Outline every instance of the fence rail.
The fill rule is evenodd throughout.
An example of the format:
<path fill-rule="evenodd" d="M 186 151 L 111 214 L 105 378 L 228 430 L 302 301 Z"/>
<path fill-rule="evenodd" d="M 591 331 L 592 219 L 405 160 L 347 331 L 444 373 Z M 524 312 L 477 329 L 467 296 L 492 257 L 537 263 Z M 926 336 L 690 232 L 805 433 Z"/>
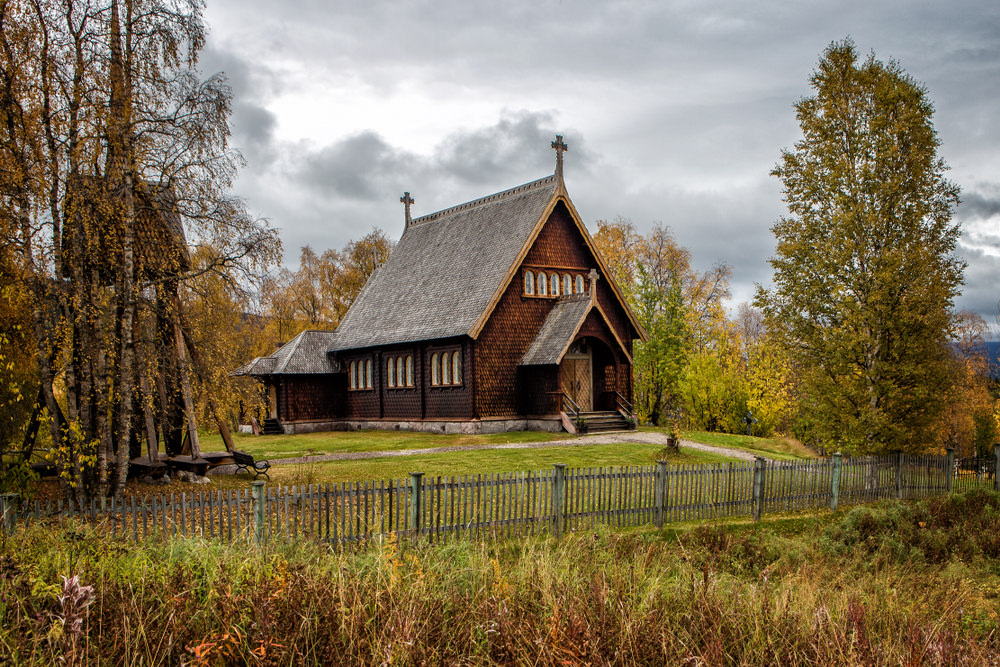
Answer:
<path fill-rule="evenodd" d="M 408 479 L 281 487 L 253 482 L 250 489 L 158 495 L 94 501 L 84 507 L 55 502 L 23 504 L 15 495 L 0 496 L 3 527 L 10 532 L 20 525 L 83 519 L 105 534 L 126 539 L 196 535 L 210 538 L 257 540 L 303 537 L 342 546 L 361 544 L 389 535 L 438 541 L 455 538 L 485 539 L 547 532 L 555 535 L 605 524 L 619 527 L 737 517 L 760 519 L 763 514 L 829 508 L 891 498 L 919 498 L 976 487 L 1000 488 L 996 474 L 1000 451 L 998 444 L 991 459 L 955 460 L 950 450 L 947 456 L 895 454 L 852 458 L 839 456 L 813 461 L 772 461 L 758 457 L 755 461 L 718 464 L 672 465 L 660 461 L 656 465 L 569 469 L 562 465 L 542 471 L 430 477 L 414 472 Z"/>

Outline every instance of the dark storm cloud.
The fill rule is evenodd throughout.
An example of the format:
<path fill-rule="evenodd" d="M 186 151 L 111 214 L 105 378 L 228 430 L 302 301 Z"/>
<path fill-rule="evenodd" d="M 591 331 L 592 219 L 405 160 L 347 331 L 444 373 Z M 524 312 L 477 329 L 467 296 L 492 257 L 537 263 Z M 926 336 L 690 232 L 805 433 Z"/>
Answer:
<path fill-rule="evenodd" d="M 1000 337 L 1000 280 L 1000 255 L 987 253 L 979 248 L 972 248 L 960 243 L 959 252 L 969 263 L 965 273 L 965 285 L 961 297 L 956 300 L 956 308 L 970 310 L 979 314 L 990 324 L 995 326 L 994 338 Z"/>
<path fill-rule="evenodd" d="M 248 161 L 250 169 L 266 170 L 277 157 L 274 134 L 277 124 L 276 115 L 258 102 L 269 98 L 281 91 L 280 80 L 273 71 L 259 63 L 249 61 L 237 53 L 210 46 L 204 50 L 200 58 L 199 67 L 206 77 L 221 73 L 226 79 L 233 93 L 232 120 L 233 143 L 244 155 Z"/>
<path fill-rule="evenodd" d="M 295 173 L 302 182 L 324 196 L 341 195 L 352 199 L 371 200 L 382 195 L 386 184 L 396 180 L 397 175 L 413 167 L 414 157 L 392 147 L 373 130 L 367 130 L 310 153 L 305 146 Z"/>
<path fill-rule="evenodd" d="M 374 130 L 366 130 L 315 150 L 300 144 L 286 147 L 286 151 L 297 153 L 288 176 L 307 188 L 314 195 L 328 200 L 337 196 L 373 202 L 389 200 L 406 189 L 422 199 L 418 200 L 422 213 L 431 212 L 427 205 L 445 207 L 458 203 L 453 197 L 470 199 L 552 172 L 555 155 L 547 148 L 554 135 L 552 115 L 541 112 L 516 111 L 503 113 L 496 123 L 485 127 L 457 131 L 448 135 L 427 155 L 419 155 L 391 145 Z M 584 155 L 586 150 L 575 145 L 570 148 Z"/>
<path fill-rule="evenodd" d="M 968 219 L 986 219 L 1000 215 L 1000 188 L 995 188 L 989 193 L 984 193 L 975 191 L 963 193 L 961 197 L 962 201 L 957 213 L 962 217 Z"/>

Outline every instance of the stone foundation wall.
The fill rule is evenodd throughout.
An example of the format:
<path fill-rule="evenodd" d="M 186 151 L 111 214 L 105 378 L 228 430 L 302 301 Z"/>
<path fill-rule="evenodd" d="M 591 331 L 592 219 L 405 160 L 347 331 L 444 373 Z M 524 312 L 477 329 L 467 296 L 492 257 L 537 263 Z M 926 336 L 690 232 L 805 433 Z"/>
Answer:
<path fill-rule="evenodd" d="M 284 422 L 282 426 L 286 434 L 306 433 L 324 431 L 391 430 L 397 430 L 454 434 L 486 434 L 528 430 L 560 432 L 564 429 L 558 416 L 527 419 L 506 419 L 459 421 L 446 421 L 428 420 L 416 421 L 394 420 L 353 420 Z"/>

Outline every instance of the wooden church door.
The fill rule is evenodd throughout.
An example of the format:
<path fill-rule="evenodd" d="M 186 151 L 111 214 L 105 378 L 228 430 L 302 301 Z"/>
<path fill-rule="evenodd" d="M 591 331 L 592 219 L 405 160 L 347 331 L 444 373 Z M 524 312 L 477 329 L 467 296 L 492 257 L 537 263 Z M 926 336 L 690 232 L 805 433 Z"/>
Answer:
<path fill-rule="evenodd" d="M 585 339 L 583 339 L 572 344 L 560 365 L 560 389 L 571 398 L 579 406 L 582 411 L 593 411 L 593 389 L 592 356 L 591 350 Z"/>

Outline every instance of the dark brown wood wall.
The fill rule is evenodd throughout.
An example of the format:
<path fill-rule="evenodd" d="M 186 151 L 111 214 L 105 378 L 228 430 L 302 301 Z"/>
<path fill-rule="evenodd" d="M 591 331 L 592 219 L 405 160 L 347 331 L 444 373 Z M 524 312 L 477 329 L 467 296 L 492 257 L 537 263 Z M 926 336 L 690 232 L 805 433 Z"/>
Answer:
<path fill-rule="evenodd" d="M 377 376 L 382 397 L 382 417 L 388 419 L 421 419 L 421 385 L 423 377 L 423 367 L 419 351 L 415 345 L 406 347 L 394 347 L 380 349 L 376 356 L 381 367 Z M 388 388 L 386 362 L 390 356 L 397 358 L 405 356 L 412 353 L 414 360 L 414 387 L 398 388 Z M 378 414 L 372 417 L 377 418 Z"/>
<path fill-rule="evenodd" d="M 523 265 L 530 266 L 568 268 L 581 271 L 585 274 L 592 268 L 597 268 L 597 261 L 581 236 L 566 207 L 561 204 L 556 206 L 545 226 L 526 256 Z M 606 276 L 601 275 L 598 281 L 597 300 L 620 338 L 624 341 L 630 340 L 636 333 L 630 323 L 627 314 L 620 304 Z"/>
<path fill-rule="evenodd" d="M 533 392 L 531 398 L 525 396 L 525 385 L 530 385 L 529 379 L 522 370 L 522 379 L 519 383 L 518 364 L 544 322 L 555 300 L 523 296 L 523 274 L 519 271 L 507 288 L 476 341 L 476 407 L 480 417 L 514 417 L 540 408 L 542 399 Z M 565 207 L 560 204 L 554 210 L 525 257 L 522 266 L 568 269 L 584 273 L 597 265 Z"/>
<path fill-rule="evenodd" d="M 472 357 L 472 341 L 466 338 L 447 341 L 426 343 L 423 362 L 424 387 L 426 394 L 425 404 L 426 408 L 425 419 L 472 419 L 474 415 L 472 398 L 473 394 L 474 371 Z M 430 364 L 433 353 L 445 350 L 454 350 L 457 345 L 462 351 L 462 384 L 458 386 L 436 387 L 431 386 L 431 375 Z"/>
<path fill-rule="evenodd" d="M 561 403 L 559 381 L 559 366 L 540 366 L 518 367 L 518 376 L 519 396 L 520 402 L 519 413 L 528 416 L 544 416 L 558 413 L 561 409 Z"/>
<path fill-rule="evenodd" d="M 347 419 L 368 420 L 472 419 L 474 415 L 472 398 L 474 376 L 472 354 L 472 342 L 467 337 L 375 349 L 361 354 L 345 355 L 341 362 L 346 369 L 351 362 L 371 358 L 373 362 L 373 389 L 347 391 L 349 379 L 344 381 L 345 407 L 342 416 Z M 430 365 L 433 354 L 457 349 L 462 350 L 462 385 L 431 387 Z M 414 354 L 414 388 L 390 388 L 386 380 L 386 362 L 389 356 L 399 357 Z"/>
<path fill-rule="evenodd" d="M 347 380 L 343 374 L 330 374 L 328 375 L 280 376 L 278 380 L 278 413 L 280 421 L 316 421 L 334 419 L 342 412 Z"/>
<path fill-rule="evenodd" d="M 371 358 L 373 362 L 373 389 L 349 390 L 349 372 L 347 376 L 347 384 L 345 384 L 345 408 L 343 417 L 347 419 L 378 419 L 380 414 L 380 381 L 384 373 L 379 367 L 378 355 L 373 352 L 362 354 L 345 355 L 341 361 L 342 368 L 349 369 L 350 361 L 359 361 Z"/>

